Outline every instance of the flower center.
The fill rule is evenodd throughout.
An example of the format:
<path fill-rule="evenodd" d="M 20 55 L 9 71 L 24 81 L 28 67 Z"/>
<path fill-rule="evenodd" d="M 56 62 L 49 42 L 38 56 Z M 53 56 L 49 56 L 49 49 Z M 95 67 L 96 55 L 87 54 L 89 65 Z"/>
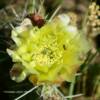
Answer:
<path fill-rule="evenodd" d="M 57 39 L 53 37 L 55 37 L 56 36 L 52 36 L 53 38 L 48 37 L 46 40 L 44 39 L 45 40 L 41 39 L 40 43 L 43 45 L 37 45 L 38 47 L 36 51 L 34 52 L 33 57 L 34 60 L 38 65 L 43 66 L 50 66 L 56 62 L 58 61 L 58 58 L 59 60 L 62 56 L 62 52 L 58 46 Z"/>

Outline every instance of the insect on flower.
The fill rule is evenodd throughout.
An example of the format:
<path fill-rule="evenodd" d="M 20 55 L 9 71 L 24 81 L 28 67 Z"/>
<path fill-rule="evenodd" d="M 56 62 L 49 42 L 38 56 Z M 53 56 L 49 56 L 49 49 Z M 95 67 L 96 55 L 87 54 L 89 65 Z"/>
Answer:
<path fill-rule="evenodd" d="M 44 82 L 51 83 L 60 83 L 66 80 L 66 81 L 70 81 L 73 79 L 76 72 L 79 66 L 79 65 L 84 61 L 79 59 L 80 56 L 87 53 L 89 49 L 89 46 L 85 36 L 82 35 L 75 26 L 70 25 L 70 19 L 66 14 L 62 14 L 53 19 L 51 22 L 46 23 L 40 28 L 39 28 L 31 23 L 30 19 L 24 19 L 20 26 L 16 27 L 15 30 L 12 30 L 12 36 L 11 36 L 16 45 L 15 49 L 13 50 L 7 49 L 8 54 L 12 57 L 13 62 L 18 63 L 18 62 L 21 63 L 23 68 L 22 73 L 20 73 L 20 75 L 15 78 L 11 78 L 18 82 L 19 82 L 23 80 L 26 78 L 24 77 L 30 76 L 30 81 L 34 83 L 34 80 L 37 80 L 37 84 L 46 83 Z M 24 21 L 26 22 L 27 20 L 27 25 L 23 25 Z M 21 78 L 19 78 L 23 76 L 23 79 Z M 31 16 L 34 17 L 35 15 Z M 83 44 L 84 42 L 84 46 Z"/>
<path fill-rule="evenodd" d="M 59 98 L 60 93 L 57 92 L 54 86 L 55 85 L 60 85 L 63 81 L 67 81 L 72 82 L 79 67 L 84 61 L 84 59 L 80 59 L 80 58 L 84 58 L 91 47 L 87 39 L 83 33 L 79 30 L 75 24 L 71 25 L 71 18 L 66 14 L 61 14 L 55 17 L 51 17 L 47 22 L 42 16 L 35 12 L 35 13 L 28 14 L 18 26 L 12 29 L 11 36 L 12 39 L 15 43 L 15 48 L 13 49 L 7 49 L 8 54 L 10 55 L 14 64 L 10 72 L 12 80 L 16 81 L 17 82 L 21 82 L 27 78 L 28 77 L 30 82 L 31 82 L 37 86 L 41 85 L 42 83 L 43 87 L 42 94 L 44 98 L 46 97 L 48 99 L 49 96 L 54 95 L 53 97 L 54 99 L 56 94 Z M 66 100 L 61 98 L 63 98 L 63 96 L 62 96 L 61 95 L 59 100 Z"/>

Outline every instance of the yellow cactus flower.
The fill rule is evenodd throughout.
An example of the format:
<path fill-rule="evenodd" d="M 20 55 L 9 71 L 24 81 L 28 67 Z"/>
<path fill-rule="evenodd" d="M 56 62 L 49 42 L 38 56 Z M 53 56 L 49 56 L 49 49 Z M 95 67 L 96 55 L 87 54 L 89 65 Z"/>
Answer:
<path fill-rule="evenodd" d="M 90 47 L 86 38 L 82 33 L 78 31 L 77 27 L 75 26 L 70 25 L 70 19 L 67 15 L 64 14 L 60 15 L 50 22 L 48 22 L 43 26 L 41 28 L 37 28 L 37 27 L 31 25 L 29 19 L 27 19 L 29 23 L 30 24 L 25 25 L 21 25 L 18 27 L 12 30 L 12 38 L 16 45 L 15 49 L 11 50 L 12 49 L 7 49 L 8 54 L 12 57 L 13 62 L 22 64 L 23 69 L 22 73 L 24 72 L 24 76 L 22 80 L 22 74 L 12 79 L 13 79 L 18 82 L 19 82 L 25 79 L 25 73 L 27 78 L 27 76 L 29 76 L 29 80 L 34 83 L 34 80 L 37 84 L 48 83 L 60 83 L 64 81 L 72 81 L 79 67 L 79 65 L 83 63 L 83 60 L 79 58 L 81 57 L 81 56 L 86 54 L 89 51 Z M 20 77 L 21 75 L 21 79 Z"/>

